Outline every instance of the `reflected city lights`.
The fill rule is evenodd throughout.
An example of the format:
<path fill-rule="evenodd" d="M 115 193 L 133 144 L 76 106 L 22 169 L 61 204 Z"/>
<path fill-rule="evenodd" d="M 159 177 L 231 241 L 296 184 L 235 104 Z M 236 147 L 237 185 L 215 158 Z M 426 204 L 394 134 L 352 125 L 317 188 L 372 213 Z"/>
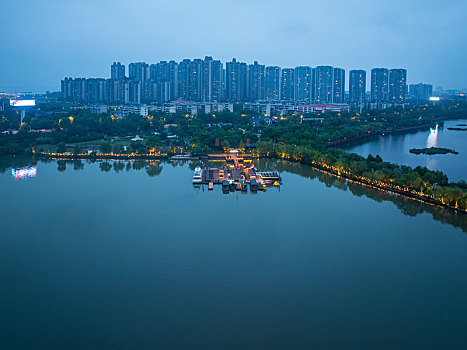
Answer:
<path fill-rule="evenodd" d="M 438 125 L 436 125 L 435 129 L 431 129 L 430 127 L 430 135 L 428 136 L 427 143 L 427 148 L 433 147 L 437 147 L 438 137 Z"/>
<path fill-rule="evenodd" d="M 12 176 L 14 176 L 16 180 L 30 178 L 35 177 L 37 174 L 37 168 L 33 166 L 34 167 L 25 167 L 17 169 L 12 169 Z"/>

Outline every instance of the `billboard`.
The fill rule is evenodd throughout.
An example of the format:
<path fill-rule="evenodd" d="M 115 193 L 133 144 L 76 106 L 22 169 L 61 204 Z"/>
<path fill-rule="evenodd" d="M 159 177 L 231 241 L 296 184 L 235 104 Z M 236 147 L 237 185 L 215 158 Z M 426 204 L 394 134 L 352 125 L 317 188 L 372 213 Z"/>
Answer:
<path fill-rule="evenodd" d="M 14 100 L 10 99 L 10 106 L 17 107 L 24 107 L 35 106 L 35 100 Z"/>
<path fill-rule="evenodd" d="M 430 97 L 429 100 L 432 101 L 440 101 L 440 97 Z"/>

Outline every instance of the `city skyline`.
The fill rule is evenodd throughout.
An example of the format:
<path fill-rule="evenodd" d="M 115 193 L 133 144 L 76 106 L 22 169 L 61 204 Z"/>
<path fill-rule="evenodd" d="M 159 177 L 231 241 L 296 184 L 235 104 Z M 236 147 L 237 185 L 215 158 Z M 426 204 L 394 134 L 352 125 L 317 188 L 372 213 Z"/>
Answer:
<path fill-rule="evenodd" d="M 8 49 L 8 55 L 0 56 L 0 90 L 29 90 L 37 92 L 59 89 L 58 83 L 63 76 L 105 76 L 107 64 L 115 59 L 122 62 L 168 60 L 172 58 L 179 61 L 186 57 L 203 57 L 207 54 L 228 63 L 233 56 L 244 62 L 252 63 L 256 60 L 268 66 L 276 65 L 287 67 L 328 65 L 340 67 L 346 70 L 361 69 L 368 71 L 373 67 L 403 67 L 410 71 L 410 83 L 425 82 L 446 88 L 463 89 L 467 84 L 466 51 L 463 46 L 467 32 L 462 13 L 467 11 L 467 3 L 463 2 L 433 0 L 405 2 L 397 0 L 391 2 L 362 0 L 350 3 L 336 0 L 311 2 L 293 1 L 286 6 L 277 1 L 237 1 L 235 5 L 223 7 L 213 1 L 201 0 L 195 10 L 192 2 L 183 0 L 176 3 L 165 1 L 138 1 L 132 2 L 100 0 L 96 1 L 16 1 L 4 0 L 0 17 L 0 37 Z M 22 14 L 20 22 L 15 14 Z"/>
<path fill-rule="evenodd" d="M 368 72 L 364 76 L 365 81 L 364 86 L 366 88 L 365 92 L 371 95 L 372 91 L 372 77 L 371 73 L 373 70 L 386 69 L 388 82 L 389 86 L 389 70 L 403 70 L 408 71 L 408 68 L 396 67 L 371 67 L 367 69 L 359 67 L 355 67 L 351 69 L 347 69 L 340 66 L 324 65 L 304 65 L 292 66 L 268 65 L 256 60 L 249 62 L 234 57 L 229 60 L 225 61 L 216 57 L 213 62 L 218 62 L 224 70 L 224 76 L 229 62 L 234 61 L 247 65 L 247 79 L 250 80 L 250 70 L 252 66 L 257 65 L 263 67 L 264 71 L 264 82 L 262 82 L 265 89 L 268 83 L 268 70 L 273 68 L 278 69 L 277 94 L 277 99 L 288 100 L 283 98 L 282 93 L 283 88 L 282 83 L 284 69 L 311 69 L 310 73 L 310 80 L 314 68 L 321 67 L 330 67 L 341 70 L 344 89 L 344 93 L 350 94 L 351 76 L 352 72 Z M 102 76 L 91 76 L 84 74 L 81 76 L 73 76 L 69 74 L 65 74 L 59 81 L 64 78 L 107 79 L 109 78 L 114 79 L 120 75 L 125 78 L 134 79 L 143 81 L 148 80 L 153 80 L 156 73 L 152 70 L 154 66 L 158 65 L 162 63 L 168 64 L 172 63 L 181 64 L 201 62 L 207 58 L 212 60 L 213 56 L 202 56 L 205 58 L 184 58 L 179 61 L 174 59 L 158 60 L 148 62 L 141 60 L 125 62 L 114 60 L 110 67 L 110 74 L 108 67 Z M 427 81 L 416 81 L 405 76 L 405 81 L 407 88 L 407 94 L 410 85 L 425 84 L 431 85 L 434 90 L 440 86 L 431 83 Z M 133 73 L 138 65 L 144 65 L 147 70 L 145 77 L 138 76 Z M 293 91 L 291 92 L 292 96 L 298 93 L 295 86 L 297 83 L 297 78 L 294 73 L 292 77 L 294 85 Z M 46 91 L 17 90 L 14 92 L 22 92 L 43 93 Z M 48 91 L 60 91 L 60 83 L 57 89 Z M 119 65 L 114 72 L 113 64 Z M 7 89 L 4 92 L 13 92 Z M 389 101 L 389 98 L 380 100 Z M 263 99 L 275 99 L 266 97 Z M 187 75 L 191 74 L 188 70 Z"/>
<path fill-rule="evenodd" d="M 407 70 L 399 68 L 372 68 L 370 76 L 370 96 L 366 90 L 366 70 L 351 70 L 346 81 L 346 69 L 330 66 L 302 66 L 291 68 L 261 65 L 256 61 L 252 64 L 238 61 L 234 58 L 229 62 L 216 61 L 209 55 L 203 59 L 185 59 L 179 62 L 173 60 L 154 63 L 134 62 L 128 64 L 128 71 L 122 62 L 112 62 L 108 77 L 65 77 L 61 82 L 61 91 L 65 101 L 92 103 L 97 102 L 120 103 L 167 102 L 179 99 L 198 102 L 217 102 L 226 101 L 231 102 L 276 101 L 325 104 L 362 103 L 367 101 L 398 104 L 406 102 L 408 92 L 407 77 Z M 349 89 L 345 88 L 347 80 Z"/>

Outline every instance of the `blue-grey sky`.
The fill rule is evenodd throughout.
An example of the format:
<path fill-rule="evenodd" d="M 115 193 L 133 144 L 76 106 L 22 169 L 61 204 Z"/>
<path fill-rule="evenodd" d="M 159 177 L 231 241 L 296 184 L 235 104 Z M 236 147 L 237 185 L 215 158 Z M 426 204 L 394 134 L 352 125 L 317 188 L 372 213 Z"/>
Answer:
<path fill-rule="evenodd" d="M 374 67 L 407 68 L 409 83 L 425 82 L 445 88 L 467 88 L 467 0 L 234 0 L 2 0 L 0 8 L 0 90 L 13 89 L 34 91 L 59 90 L 61 79 L 66 76 L 79 77 L 109 77 L 109 65 L 116 60 L 126 64 L 135 61 L 155 62 L 161 60 L 192 58 L 202 58 L 207 55 L 226 61 L 234 57 L 248 63 L 256 60 L 267 65 L 279 65 L 283 67 L 329 65 L 350 69 L 370 69 Z"/>

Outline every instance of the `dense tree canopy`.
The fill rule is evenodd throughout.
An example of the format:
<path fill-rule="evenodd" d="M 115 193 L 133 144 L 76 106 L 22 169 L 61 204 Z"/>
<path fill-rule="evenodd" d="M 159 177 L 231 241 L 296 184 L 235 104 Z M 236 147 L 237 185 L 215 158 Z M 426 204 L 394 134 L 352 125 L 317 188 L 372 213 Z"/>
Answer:
<path fill-rule="evenodd" d="M 41 107 L 51 112 L 38 118 L 28 114 L 23 124 L 19 126 L 19 116 L 14 110 L 8 109 L 0 113 L 0 154 L 13 154 L 30 153 L 51 144 L 60 154 L 66 151 L 78 154 L 87 142 L 97 143 L 103 153 L 117 153 L 134 152 L 142 155 L 161 148 L 168 154 L 177 148 L 195 155 L 204 155 L 234 147 L 248 149 L 248 145 L 257 144 L 256 154 L 265 157 L 276 157 L 300 161 L 354 179 L 397 190 L 401 190 L 458 208 L 466 208 L 466 182 L 449 183 L 445 174 L 420 167 L 413 168 L 385 162 L 378 156 L 363 157 L 347 153 L 341 149 L 328 147 L 339 142 L 361 138 L 373 133 L 387 132 L 400 129 L 442 124 L 442 118 L 466 117 L 467 103 L 446 103 L 433 107 L 422 107 L 402 109 L 370 110 L 361 112 L 327 113 L 320 115 L 302 115 L 292 114 L 273 119 L 271 126 L 262 115 L 249 111 L 220 112 L 195 116 L 179 113 L 170 114 L 159 113 L 146 117 L 131 115 L 124 118 L 118 118 L 111 114 L 92 114 L 86 109 L 65 110 L 57 105 L 55 110 L 50 106 Z M 102 163 L 101 169 L 108 172 L 112 167 L 117 171 L 122 171 L 121 165 Z M 129 142 L 137 134 L 143 136 L 144 142 Z M 158 174 L 160 168 L 148 168 L 148 174 Z M 113 141 L 125 139 L 128 146 Z M 63 171 L 63 164 L 58 164 L 59 170 Z M 139 162 L 134 162 L 133 167 L 138 167 Z"/>

